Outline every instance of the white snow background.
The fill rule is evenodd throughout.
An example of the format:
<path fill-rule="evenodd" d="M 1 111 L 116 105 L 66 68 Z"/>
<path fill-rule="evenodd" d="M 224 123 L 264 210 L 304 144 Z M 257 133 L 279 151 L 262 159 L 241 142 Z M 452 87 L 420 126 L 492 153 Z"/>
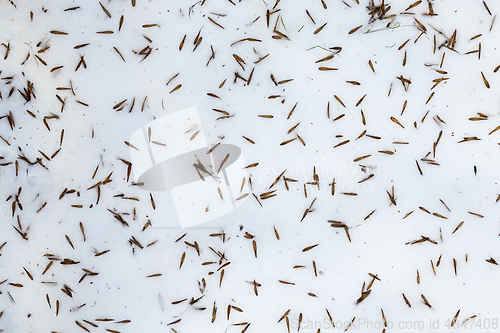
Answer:
<path fill-rule="evenodd" d="M 3 0 L 0 5 L 0 332 L 282 332 L 295 331 L 308 332 L 389 332 L 498 331 L 499 259 L 499 98 L 499 23 L 495 21 L 500 5 L 497 1 L 374 1 L 357 0 L 291 1 L 210 0 L 198 1 L 37 1 Z M 181 229 L 169 192 L 145 192 L 128 176 L 129 148 L 125 143 L 136 129 L 161 116 L 196 105 L 209 144 L 232 143 L 241 149 L 251 175 L 252 191 L 243 206 L 220 218 L 193 228 Z M 368 6 L 377 7 L 373 23 Z M 252 282 L 260 283 L 256 296 Z M 271 198 L 261 194 L 275 190 Z M 411 80 L 405 88 L 400 80 Z"/>

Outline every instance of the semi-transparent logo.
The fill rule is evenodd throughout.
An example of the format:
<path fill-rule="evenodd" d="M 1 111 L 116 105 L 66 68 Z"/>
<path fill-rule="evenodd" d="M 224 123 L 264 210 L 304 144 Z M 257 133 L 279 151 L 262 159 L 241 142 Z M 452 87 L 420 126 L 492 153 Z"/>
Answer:
<path fill-rule="evenodd" d="M 141 189 L 149 191 L 171 191 L 175 207 L 180 223 L 181 228 L 186 228 L 201 224 L 227 214 L 242 204 L 249 195 L 249 184 L 244 166 L 243 156 L 239 147 L 229 144 L 220 144 L 210 147 L 208 146 L 200 119 L 196 107 L 191 107 L 159 118 L 145 125 L 133 133 L 129 139 L 133 173 L 137 183 L 142 184 Z"/>

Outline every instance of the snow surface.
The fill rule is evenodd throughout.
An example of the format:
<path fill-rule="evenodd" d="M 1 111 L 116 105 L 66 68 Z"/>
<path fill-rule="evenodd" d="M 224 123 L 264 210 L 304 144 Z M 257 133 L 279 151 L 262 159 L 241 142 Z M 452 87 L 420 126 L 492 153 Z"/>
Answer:
<path fill-rule="evenodd" d="M 385 1 L 386 18 L 370 22 L 369 0 L 286 1 L 212 0 L 194 2 L 176 1 L 37 1 L 3 0 L 0 4 L 0 194 L 1 202 L 0 245 L 0 332 L 287 332 L 287 321 L 292 331 L 308 332 L 397 332 L 446 332 L 456 316 L 455 331 L 494 332 L 499 330 L 499 220 L 499 93 L 499 23 L 494 23 L 500 4 L 494 1 Z M 198 109 L 207 143 L 238 145 L 247 166 L 253 189 L 244 204 L 222 217 L 191 228 L 181 229 L 170 191 L 143 191 L 131 172 L 129 139 L 134 131 L 160 117 L 193 106 Z M 412 80 L 405 88 L 400 80 Z M 261 195 L 275 189 L 274 196 Z M 260 284 L 255 295 L 253 282 Z"/>

